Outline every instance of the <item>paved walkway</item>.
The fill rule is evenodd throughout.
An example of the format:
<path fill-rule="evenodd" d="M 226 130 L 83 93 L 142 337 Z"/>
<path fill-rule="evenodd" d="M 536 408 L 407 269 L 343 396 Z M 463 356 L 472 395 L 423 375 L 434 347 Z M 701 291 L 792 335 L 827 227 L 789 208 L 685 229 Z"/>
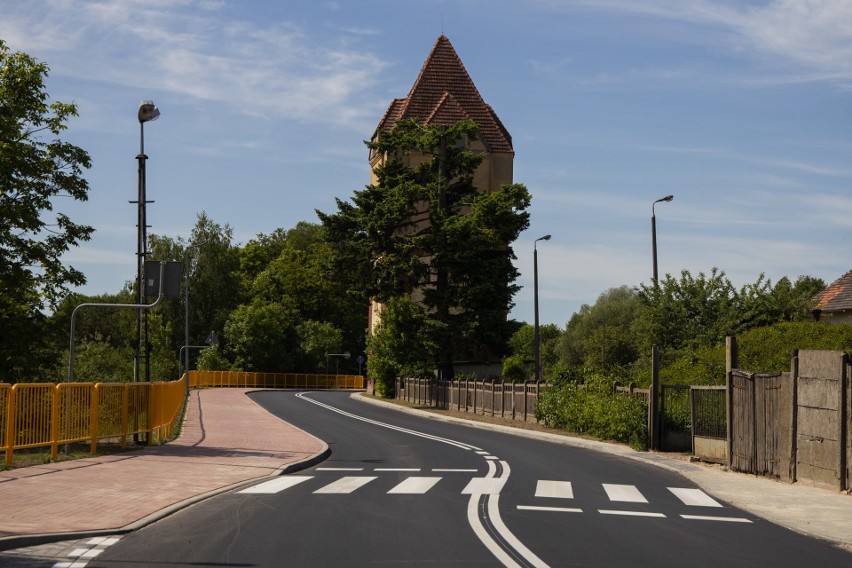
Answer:
<path fill-rule="evenodd" d="M 248 481 L 279 474 L 285 468 L 320 459 L 328 449 L 325 443 L 272 415 L 244 395 L 247 389 L 206 389 L 193 391 L 180 438 L 169 444 L 120 454 L 0 471 L 0 550 L 79 536 L 127 531 L 163 516 L 190 502 Z"/>
<path fill-rule="evenodd" d="M 181 437 L 168 445 L 117 455 L 30 467 L 0 472 L 0 550 L 80 537 L 118 533 L 132 530 L 210 495 L 242 484 L 323 459 L 329 450 L 325 443 L 269 414 L 244 395 L 247 389 L 209 389 L 193 391 Z M 685 462 L 660 454 L 637 452 L 624 446 L 490 424 L 477 423 L 409 409 L 432 418 L 457 421 L 477 427 L 490 428 L 616 454 L 678 471 L 718 498 L 782 526 L 845 546 L 852 551 L 852 496 L 825 489 L 782 483 L 754 476 L 727 472 L 719 468 Z"/>

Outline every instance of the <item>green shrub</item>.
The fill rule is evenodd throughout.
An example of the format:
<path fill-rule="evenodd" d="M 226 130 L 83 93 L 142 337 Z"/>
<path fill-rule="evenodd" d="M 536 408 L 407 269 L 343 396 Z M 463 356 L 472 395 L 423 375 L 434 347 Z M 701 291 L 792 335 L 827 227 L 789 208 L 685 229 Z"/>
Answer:
<path fill-rule="evenodd" d="M 623 442 L 636 449 L 645 449 L 647 445 L 647 407 L 644 399 L 623 394 L 613 394 L 605 376 L 582 384 L 566 383 L 548 389 L 541 394 L 536 409 L 536 417 L 548 426 L 580 434 L 585 434 L 601 439 Z"/>

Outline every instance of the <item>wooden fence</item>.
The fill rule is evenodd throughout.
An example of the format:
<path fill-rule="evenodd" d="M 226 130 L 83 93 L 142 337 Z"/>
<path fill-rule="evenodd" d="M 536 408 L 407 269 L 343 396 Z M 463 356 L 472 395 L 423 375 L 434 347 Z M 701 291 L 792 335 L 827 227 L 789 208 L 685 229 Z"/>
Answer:
<path fill-rule="evenodd" d="M 852 370 L 848 355 L 842 352 L 800 350 L 793 353 L 790 372 L 762 374 L 733 369 L 729 373 L 728 386 L 730 401 L 729 465 L 733 470 L 768 476 L 792 482 L 799 481 L 842 490 L 852 487 L 852 387 L 849 380 Z"/>

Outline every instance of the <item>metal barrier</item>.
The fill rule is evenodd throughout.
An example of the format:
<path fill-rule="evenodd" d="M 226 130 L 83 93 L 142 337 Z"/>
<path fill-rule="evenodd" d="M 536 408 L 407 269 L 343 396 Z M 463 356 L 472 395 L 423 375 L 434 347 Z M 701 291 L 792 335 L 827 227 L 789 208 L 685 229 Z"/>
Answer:
<path fill-rule="evenodd" d="M 250 388 L 282 388 L 305 389 L 363 389 L 365 384 L 364 376 L 358 375 L 313 374 L 275 373 L 222 371 L 189 371 L 190 387 L 227 387 Z"/>
<path fill-rule="evenodd" d="M 128 435 L 145 434 L 149 445 L 163 441 L 170 435 L 183 406 L 185 391 L 185 377 L 180 380 L 166 383 L 134 383 L 114 384 L 68 383 L 53 384 L 41 383 L 0 384 L 0 448 L 4 453 L 6 466 L 13 464 L 15 450 L 43 447 L 50 447 L 51 458 L 56 459 L 59 445 L 89 441 L 92 454 L 96 452 L 98 441 L 116 438 L 126 448 Z"/>

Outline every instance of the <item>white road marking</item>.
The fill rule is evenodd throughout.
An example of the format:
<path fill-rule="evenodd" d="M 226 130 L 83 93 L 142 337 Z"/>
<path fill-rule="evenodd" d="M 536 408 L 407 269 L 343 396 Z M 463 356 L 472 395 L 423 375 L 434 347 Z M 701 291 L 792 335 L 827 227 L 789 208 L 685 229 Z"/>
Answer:
<path fill-rule="evenodd" d="M 641 494 L 635 486 L 631 485 L 602 484 L 610 500 L 620 502 L 646 503 L 649 501 Z"/>
<path fill-rule="evenodd" d="M 417 472 L 421 471 L 420 468 L 374 468 L 374 472 Z"/>
<path fill-rule="evenodd" d="M 316 494 L 346 494 L 351 493 L 377 478 L 376 476 L 346 476 L 319 489 L 313 492 Z"/>
<path fill-rule="evenodd" d="M 508 545 L 521 555 L 528 564 L 536 568 L 549 568 L 547 564 L 536 555 L 517 538 L 508 528 L 504 523 L 499 512 L 499 494 L 489 496 L 488 505 L 489 519 L 496 530 Z M 505 461 L 500 462 L 503 469 L 504 481 L 508 479 L 510 472 L 509 464 Z"/>
<path fill-rule="evenodd" d="M 681 517 L 685 519 L 694 520 L 720 521 L 723 522 L 748 523 L 753 523 L 749 519 L 737 517 L 722 517 L 710 516 L 688 515 L 682 514 Z"/>
<path fill-rule="evenodd" d="M 679 499 L 686 505 L 692 506 L 713 507 L 723 507 L 723 506 L 700 489 L 688 488 L 677 488 L 669 487 L 668 489 Z"/>
<path fill-rule="evenodd" d="M 558 512 L 581 513 L 584 511 L 579 508 L 553 507 L 543 506 L 536 506 L 518 505 L 517 508 L 519 510 L 528 510 L 537 511 Z"/>
<path fill-rule="evenodd" d="M 256 494 L 275 494 L 313 478 L 313 476 L 283 476 L 247 488 L 239 491 L 237 493 Z"/>
<path fill-rule="evenodd" d="M 390 494 L 422 494 L 428 491 L 443 478 L 440 477 L 409 477 L 387 492 Z"/>
<path fill-rule="evenodd" d="M 462 494 L 481 495 L 498 495 L 501 491 L 507 481 L 507 477 L 495 478 L 497 477 L 484 477 L 482 478 L 474 478 L 470 480 L 466 487 L 462 490 Z M 490 466 L 493 462 L 489 462 Z"/>
<path fill-rule="evenodd" d="M 556 498 L 561 498 L 570 499 L 574 498 L 572 483 L 567 481 L 538 480 L 536 488 L 535 497 Z"/>
<path fill-rule="evenodd" d="M 446 473 L 476 473 L 480 470 L 476 469 L 464 469 L 442 468 L 434 468 L 430 471 L 437 473 L 441 472 Z"/>
<path fill-rule="evenodd" d="M 357 472 L 364 471 L 364 468 L 348 467 L 318 467 L 315 471 L 328 471 L 351 472 Z"/>
<path fill-rule="evenodd" d="M 599 513 L 607 515 L 633 516 L 642 517 L 648 517 L 665 518 L 665 515 L 661 513 L 647 512 L 634 511 L 614 510 L 608 510 L 600 509 Z"/>

